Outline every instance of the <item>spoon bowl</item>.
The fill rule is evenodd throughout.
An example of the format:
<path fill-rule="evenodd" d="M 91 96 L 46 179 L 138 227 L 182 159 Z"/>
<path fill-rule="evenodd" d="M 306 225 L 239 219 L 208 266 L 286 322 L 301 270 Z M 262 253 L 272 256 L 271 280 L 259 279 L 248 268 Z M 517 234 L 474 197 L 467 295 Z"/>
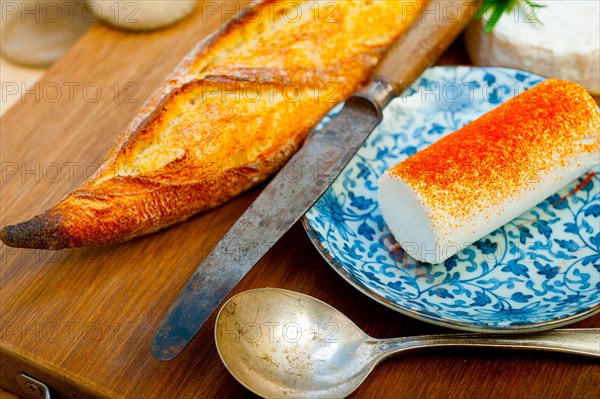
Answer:
<path fill-rule="evenodd" d="M 348 396 L 362 383 L 377 364 L 386 357 L 404 350 L 435 346 L 484 346 L 551 350 L 600 357 L 600 329 L 558 330 L 524 335 L 456 334 L 437 335 L 391 339 L 375 339 L 369 336 L 338 310 L 321 301 L 306 295 L 282 289 L 266 288 L 246 291 L 231 298 L 221 309 L 216 320 L 215 339 L 218 352 L 227 369 L 243 385 L 251 391 L 263 397 L 318 398 L 332 398 Z"/>
<path fill-rule="evenodd" d="M 369 357 L 368 336 L 340 312 L 325 303 L 298 293 L 277 289 L 260 289 L 248 291 L 234 297 L 224 305 L 218 316 L 215 339 L 219 353 L 229 371 L 246 387 L 257 394 L 266 397 L 288 396 L 293 398 L 316 397 L 337 397 L 346 396 L 367 377 L 370 370 L 364 369 Z M 355 384 L 347 384 L 348 377 L 354 380 Z"/>

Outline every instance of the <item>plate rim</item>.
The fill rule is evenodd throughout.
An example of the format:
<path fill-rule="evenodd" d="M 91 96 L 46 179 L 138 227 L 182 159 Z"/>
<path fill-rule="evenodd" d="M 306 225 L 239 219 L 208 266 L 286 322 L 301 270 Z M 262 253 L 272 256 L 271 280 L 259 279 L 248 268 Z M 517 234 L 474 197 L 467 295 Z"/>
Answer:
<path fill-rule="evenodd" d="M 464 331 L 495 334 L 501 333 L 506 334 L 514 334 L 544 331 L 571 324 L 588 318 L 600 312 L 600 303 L 585 310 L 577 312 L 565 317 L 539 322 L 509 326 L 495 326 L 451 320 L 433 314 L 429 316 L 406 307 L 397 302 L 392 301 L 373 291 L 354 278 L 327 250 L 318 238 L 318 234 L 310 224 L 305 213 L 301 220 L 304 229 L 309 239 L 317 251 L 327 263 L 331 267 L 347 282 L 357 290 L 371 299 L 399 313 L 421 321 L 440 326 Z M 547 79 L 548 78 L 530 72 L 512 68 L 500 67 L 466 66 L 435 66 L 428 69 L 444 69 L 448 70 L 461 68 L 510 71 L 521 72 Z M 321 198 L 320 196 L 314 203 L 311 210 Z"/>
<path fill-rule="evenodd" d="M 302 223 L 306 233 L 313 245 L 324 260 L 347 282 L 356 289 L 371 299 L 393 310 L 402 314 L 427 323 L 449 328 L 465 331 L 495 334 L 500 333 L 513 334 L 544 331 L 574 323 L 600 313 L 600 304 L 578 313 L 565 317 L 542 322 L 524 324 L 520 324 L 515 326 L 496 327 L 479 324 L 455 321 L 442 318 L 437 318 L 433 315 L 428 317 L 416 311 L 405 307 L 398 303 L 390 301 L 379 294 L 372 291 L 353 278 L 334 258 L 329 256 L 325 248 L 317 237 L 317 233 L 310 225 L 306 216 L 303 216 Z"/>

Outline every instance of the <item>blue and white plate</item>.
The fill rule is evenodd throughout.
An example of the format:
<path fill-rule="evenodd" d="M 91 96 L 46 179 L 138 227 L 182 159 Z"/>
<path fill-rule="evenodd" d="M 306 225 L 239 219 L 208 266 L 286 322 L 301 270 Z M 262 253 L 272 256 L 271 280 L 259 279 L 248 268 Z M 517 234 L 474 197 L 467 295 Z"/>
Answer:
<path fill-rule="evenodd" d="M 515 332 L 536 331 L 565 325 L 600 312 L 600 167 L 575 181 L 534 208 L 440 264 L 434 265 L 417 262 L 406 255 L 396 242 L 384 222 L 376 200 L 378 177 L 388 168 L 487 112 L 513 96 L 540 82 L 544 79 L 526 72 L 499 68 L 437 67 L 428 70 L 410 91 L 393 101 L 385 110 L 384 119 L 329 190 L 304 217 L 304 226 L 315 246 L 334 269 L 358 290 L 392 309 L 427 322 L 463 330 L 493 332 Z"/>

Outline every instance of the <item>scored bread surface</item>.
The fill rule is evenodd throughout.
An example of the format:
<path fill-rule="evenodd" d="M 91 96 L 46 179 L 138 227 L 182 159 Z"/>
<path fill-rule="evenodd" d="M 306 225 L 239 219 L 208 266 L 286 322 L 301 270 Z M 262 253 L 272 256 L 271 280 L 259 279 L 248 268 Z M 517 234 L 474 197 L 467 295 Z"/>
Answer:
<path fill-rule="evenodd" d="M 252 8 L 197 45 L 162 84 L 156 89 L 138 113 L 120 134 L 96 175 L 69 194 L 48 210 L 25 222 L 3 228 L 0 237 L 9 246 L 51 249 L 102 245 L 131 239 L 185 220 L 197 213 L 219 205 L 262 181 L 282 167 L 301 145 L 314 125 L 335 105 L 356 91 L 366 81 L 387 48 L 406 30 L 424 1 L 331 1 L 315 10 L 314 1 L 289 1 L 267 0 Z"/>

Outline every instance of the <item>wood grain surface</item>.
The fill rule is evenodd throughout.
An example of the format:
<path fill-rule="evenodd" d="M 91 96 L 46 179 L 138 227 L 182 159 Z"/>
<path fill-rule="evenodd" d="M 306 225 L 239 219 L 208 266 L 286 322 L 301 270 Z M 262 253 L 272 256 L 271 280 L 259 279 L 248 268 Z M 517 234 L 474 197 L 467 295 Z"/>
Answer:
<path fill-rule="evenodd" d="M 0 387 L 22 395 L 14 379 L 21 371 L 49 385 L 53 397 L 188 398 L 253 397 L 225 370 L 216 352 L 213 337 L 214 314 L 184 352 L 172 362 L 156 361 L 149 352 L 150 342 L 165 313 L 194 269 L 259 192 L 259 187 L 214 210 L 156 234 L 119 245 L 56 252 L 14 249 L 1 245 L 0 288 Z M 42 79 L 40 85 L 1 118 L 0 161 L 3 169 L 0 196 L 0 224 L 18 222 L 47 208 L 77 185 L 97 167 L 119 131 L 136 112 L 149 93 L 196 42 L 215 29 L 233 13 L 202 16 L 199 12 L 173 28 L 151 33 L 125 33 L 97 23 Z M 549 353 L 473 349 L 443 350 L 408 353 L 383 362 L 352 397 L 357 398 L 594 398 L 600 397 L 600 366 L 597 359 Z M 449 332 L 448 330 L 403 316 L 360 294 L 333 271 L 312 246 L 300 225 L 296 225 L 251 271 L 232 294 L 257 287 L 280 287 L 310 294 L 338 308 L 374 338 Z M 459 42 L 445 56 L 442 63 L 468 63 Z M 600 327 L 599 314 L 571 327 Z M 228 11 L 234 8 L 234 2 L 227 2 Z"/>

